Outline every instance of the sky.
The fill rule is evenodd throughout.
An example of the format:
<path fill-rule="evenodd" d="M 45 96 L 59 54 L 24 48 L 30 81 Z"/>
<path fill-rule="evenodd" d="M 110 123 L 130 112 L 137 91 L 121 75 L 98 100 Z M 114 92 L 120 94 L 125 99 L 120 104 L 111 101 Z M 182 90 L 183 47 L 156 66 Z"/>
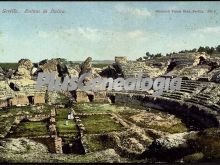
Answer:
<path fill-rule="evenodd" d="M 27 58 L 35 62 L 45 59 L 58 58 L 65 58 L 72 61 L 80 61 L 84 60 L 89 56 L 96 60 L 114 60 L 114 56 L 126 56 L 130 61 L 145 56 L 145 52 L 166 54 L 175 51 L 197 48 L 200 46 L 215 46 L 220 45 L 220 2 L 183 2 L 130 2 L 78 2 L 80 1 L 73 2 L 0 2 L 0 62 L 16 62 L 22 58 Z M 40 13 L 25 13 L 25 9 L 32 10 L 40 10 Z M 8 11 L 15 8 L 19 13 L 5 13 L 2 11 Z M 64 11 L 64 13 L 50 13 L 51 9 Z M 193 9 L 203 11 L 203 13 L 192 13 Z M 42 13 L 45 8 L 49 13 Z M 192 11 L 185 14 L 184 10 Z M 181 11 L 181 13 L 177 13 L 173 11 Z M 169 13 L 164 11 L 170 11 Z"/>

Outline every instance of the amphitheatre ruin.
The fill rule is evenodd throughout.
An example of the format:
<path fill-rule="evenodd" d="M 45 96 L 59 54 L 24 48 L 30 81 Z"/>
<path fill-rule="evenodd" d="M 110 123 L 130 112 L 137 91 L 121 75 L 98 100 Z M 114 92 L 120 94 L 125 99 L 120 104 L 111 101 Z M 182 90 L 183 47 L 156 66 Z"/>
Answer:
<path fill-rule="evenodd" d="M 133 162 L 137 163 L 160 162 L 188 162 L 219 161 L 220 157 L 220 68 L 220 58 L 200 52 L 181 53 L 138 61 L 131 61 L 123 56 L 116 56 L 114 62 L 103 67 L 94 67 L 91 56 L 79 65 L 59 58 L 45 60 L 35 63 L 27 59 L 21 59 L 15 69 L 0 70 L 0 83 L 0 159 L 0 163 L 11 162 L 54 162 L 65 163 L 96 162 Z M 55 72 L 62 82 L 64 77 L 78 77 L 84 73 L 91 73 L 93 78 L 102 77 L 115 79 L 120 77 L 124 78 L 135 77 L 141 72 L 147 77 L 154 79 L 158 77 L 171 78 L 182 77 L 181 90 L 165 90 L 161 96 L 153 96 L 154 90 L 144 91 L 117 91 L 104 89 L 100 91 L 83 91 L 79 89 L 71 91 L 49 91 L 46 85 L 39 90 L 35 89 L 38 73 L 46 73 Z"/>

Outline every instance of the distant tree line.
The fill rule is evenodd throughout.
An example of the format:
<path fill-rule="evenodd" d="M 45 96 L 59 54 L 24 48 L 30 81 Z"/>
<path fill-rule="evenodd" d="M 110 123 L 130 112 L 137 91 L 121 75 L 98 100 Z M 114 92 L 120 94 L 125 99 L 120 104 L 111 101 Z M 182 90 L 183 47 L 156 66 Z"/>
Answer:
<path fill-rule="evenodd" d="M 174 54 L 181 53 L 189 53 L 200 52 L 204 52 L 210 55 L 216 54 L 220 54 L 220 45 L 216 46 L 218 47 L 212 47 L 206 46 L 204 47 L 200 46 L 197 50 L 196 48 L 189 50 L 182 50 L 178 52 L 175 52 L 167 53 L 166 56 L 170 56 Z M 161 53 L 153 54 L 152 54 L 148 52 L 146 52 L 145 56 L 138 58 L 137 61 L 140 61 L 154 58 L 161 57 L 162 57 L 162 54 Z"/>
<path fill-rule="evenodd" d="M 155 54 L 151 54 L 148 52 L 145 53 L 147 54 L 143 57 L 138 58 L 137 61 L 140 61 L 153 58 L 156 57 L 162 57 L 162 54 L 160 53 Z"/>

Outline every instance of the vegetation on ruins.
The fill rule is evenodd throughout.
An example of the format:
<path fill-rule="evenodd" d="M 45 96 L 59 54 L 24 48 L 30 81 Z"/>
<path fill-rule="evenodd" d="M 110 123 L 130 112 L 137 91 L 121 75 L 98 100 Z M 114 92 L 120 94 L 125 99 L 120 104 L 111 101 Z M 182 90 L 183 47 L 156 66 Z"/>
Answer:
<path fill-rule="evenodd" d="M 115 144 L 120 150 L 120 147 L 128 145 L 132 150 L 132 145 L 135 146 L 144 145 L 144 147 L 151 147 L 151 138 L 160 137 L 160 132 L 167 133 L 173 135 L 187 131 L 186 127 L 181 121 L 181 120 L 171 115 L 167 115 L 166 113 L 151 109 L 146 110 L 146 107 L 136 106 L 126 107 L 122 105 L 115 105 L 95 103 L 83 103 L 75 105 L 75 112 L 78 113 L 82 123 L 85 127 L 85 138 L 88 142 L 86 144 L 93 157 L 109 150 L 109 148 L 115 148 Z M 208 129 L 196 138 L 189 147 L 194 147 L 193 152 L 182 159 L 186 162 L 215 159 L 215 160 L 219 158 L 219 132 L 214 129 Z M 71 143 L 78 134 L 76 123 L 72 120 L 68 120 L 68 124 L 66 124 L 68 114 L 70 109 L 66 108 L 56 108 L 56 126 L 59 136 L 61 136 L 65 144 Z M 26 121 L 22 121 L 12 133 L 7 137 L 31 137 L 44 135 L 48 135 L 48 125 L 49 121 L 39 121 L 35 122 Z M 14 117 L 19 115 L 28 113 L 33 114 L 38 111 L 45 112 L 49 111 L 52 108 L 45 106 L 40 110 L 35 109 L 34 107 L 27 106 L 20 108 L 12 108 L 11 111 L 3 110 L 0 112 L 1 132 L 6 128 L 5 132 L 9 132 L 10 127 L 14 120 Z M 43 162 L 72 162 L 70 161 L 79 162 L 95 161 L 102 162 L 109 162 L 109 154 L 105 160 L 96 160 L 87 157 L 90 155 L 88 153 L 82 156 L 74 154 L 61 154 L 62 156 L 57 155 L 55 160 L 53 160 L 53 154 L 46 152 L 37 153 L 38 157 L 42 157 Z M 25 149 L 25 153 L 19 151 L 14 154 L 13 151 L 1 152 L 0 156 L 8 155 L 5 159 L 5 161 L 16 162 L 35 162 L 40 161 L 31 156 L 34 155 L 33 150 L 39 151 L 39 149 L 34 149 L 32 145 L 26 145 L 26 143 L 22 143 Z M 112 113 L 119 117 L 130 124 L 128 130 L 118 122 L 110 115 Z M 121 161 L 126 159 L 118 156 L 117 150 L 112 156 L 117 157 Z M 140 129 L 147 131 L 147 140 L 144 133 L 137 131 Z M 167 124 L 155 125 L 153 123 L 158 120 L 158 124 L 161 123 L 166 122 Z M 5 122 L 9 120 L 9 115 L 11 115 L 11 119 L 10 123 Z M 128 162 L 133 161 L 130 156 Z M 29 158 L 24 160 L 23 155 Z M 0 152 L 5 148 L 1 147 Z M 111 137 L 112 138 L 117 141 L 112 141 Z M 8 128 L 5 124 L 9 124 Z M 134 140 L 138 138 L 138 142 Z M 123 152 L 127 152 L 125 149 Z M 144 144 L 148 142 L 145 146 Z M 173 124 L 172 126 L 168 125 Z"/>
<path fill-rule="evenodd" d="M 200 52 L 204 52 L 210 55 L 215 55 L 219 56 L 220 52 L 220 45 L 219 45 L 215 47 L 204 46 L 206 47 L 200 46 L 197 50 L 196 48 L 189 50 L 182 50 L 178 52 L 175 52 L 167 53 L 166 56 L 170 56 L 174 54 L 183 53 L 189 53 Z M 146 52 L 145 56 L 141 57 L 140 56 L 137 60 L 136 58 L 136 61 L 139 61 L 155 58 L 164 56 L 161 53 L 153 54 L 149 52 Z"/>
<path fill-rule="evenodd" d="M 86 136 L 88 143 L 89 144 L 87 144 L 90 149 L 91 152 L 100 151 L 108 148 L 107 144 L 101 140 L 100 136 L 92 135 L 91 134 Z"/>
<path fill-rule="evenodd" d="M 17 129 L 13 133 L 10 137 L 12 138 L 12 137 L 16 138 L 14 137 L 28 137 L 43 136 L 48 135 L 47 124 L 46 122 L 41 121 L 37 122 L 39 121 L 35 122 L 22 122 L 19 124 Z"/>
<path fill-rule="evenodd" d="M 109 115 L 104 115 L 104 114 L 102 115 L 88 115 L 82 116 L 80 117 L 82 121 L 82 122 L 85 126 L 86 127 L 86 131 L 85 132 L 89 134 L 97 134 L 109 132 L 116 131 L 118 131 L 122 129 L 122 127 L 119 123 L 115 123 L 113 119 L 111 119 Z"/>
<path fill-rule="evenodd" d="M 67 135 L 70 136 L 76 136 L 78 131 L 77 132 L 76 124 L 73 120 L 69 120 L 67 125 L 66 123 L 68 114 L 68 110 L 64 108 L 59 108 L 61 109 L 57 109 L 56 112 L 57 113 L 56 118 L 57 121 L 56 124 L 58 132 L 58 135 L 61 136 Z"/>
<path fill-rule="evenodd" d="M 62 104 L 66 106 L 67 107 L 72 107 L 73 105 L 73 101 L 69 95 L 67 93 L 59 92 L 59 98 L 57 98 L 57 102 L 60 104 Z"/>
<path fill-rule="evenodd" d="M 219 63 L 218 58 L 211 58 L 202 53 L 195 57 L 187 56 L 187 53 L 194 52 L 202 52 L 213 53 L 213 48 L 202 47 L 198 49 L 180 51 L 173 59 L 169 67 L 165 66 L 165 62 L 171 59 L 170 57 L 161 58 L 157 60 L 149 60 L 149 63 L 128 61 L 125 57 L 118 57 L 103 75 L 99 74 L 101 69 L 96 69 L 90 60 L 87 68 L 93 71 L 97 70 L 97 75 L 111 77 L 117 74 L 116 78 L 120 76 L 127 79 L 127 76 L 132 76 L 142 70 L 146 75 L 152 73 L 152 77 L 161 76 L 170 71 L 176 76 L 185 76 L 179 91 L 166 91 L 159 97 L 155 98 L 151 95 L 154 91 L 147 93 L 137 92 L 84 92 L 79 90 L 68 92 L 54 92 L 44 89 L 35 95 L 33 87 L 29 84 L 28 80 L 33 80 L 33 76 L 37 76 L 39 72 L 55 71 L 59 77 L 68 75 L 75 64 L 69 66 L 63 66 L 62 64 L 71 63 L 63 59 L 57 59 L 62 63 L 59 69 L 57 61 L 44 60 L 39 63 L 48 65 L 42 71 L 37 63 L 33 66 L 40 71 L 33 74 L 29 68 L 32 64 L 31 60 L 25 59 L 20 61 L 20 74 L 15 78 L 9 78 L 19 82 L 22 77 L 22 84 L 28 83 L 27 88 L 20 97 L 19 93 L 24 91 L 20 87 L 20 92 L 9 90 L 9 91 L 19 97 L 3 97 L 2 107 L 0 114 L 0 162 L 53 162 L 51 163 L 61 162 L 65 163 L 72 162 L 124 162 L 140 162 L 144 163 L 149 162 L 167 161 L 184 162 L 212 161 L 219 160 L 220 156 L 219 154 L 220 150 L 219 128 L 214 128 L 219 126 L 219 119 L 217 113 L 220 107 L 219 93 L 220 88 L 218 83 L 210 82 L 194 81 L 210 74 L 210 79 L 215 75 L 219 76 Z M 147 52 L 145 58 L 140 57 L 140 60 L 157 57 L 162 57 L 161 53 L 154 55 Z M 78 77 L 79 70 L 76 69 L 76 74 L 73 71 L 71 77 Z M 2 97 L 7 92 L 7 88 L 3 88 L 2 93 Z M 154 151 L 158 152 L 151 155 L 143 154 Z M 96 63 L 103 68 L 105 64 Z M 4 81 L 2 81 L 2 87 L 6 86 Z M 205 129 L 212 126 L 214 130 Z M 220 49 L 219 45 L 214 51 Z M 160 156 L 161 152 L 164 156 Z"/>

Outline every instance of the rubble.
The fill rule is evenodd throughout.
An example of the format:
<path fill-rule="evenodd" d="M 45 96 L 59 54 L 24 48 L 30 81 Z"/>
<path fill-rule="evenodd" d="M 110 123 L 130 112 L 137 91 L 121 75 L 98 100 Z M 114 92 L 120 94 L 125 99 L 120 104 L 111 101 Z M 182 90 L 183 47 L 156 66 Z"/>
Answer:
<path fill-rule="evenodd" d="M 155 157 L 159 160 L 164 161 L 170 161 L 175 160 L 182 157 L 190 154 L 194 152 L 195 152 L 189 142 L 190 141 L 195 140 L 199 137 L 197 137 L 197 132 L 191 131 L 193 132 L 187 132 L 175 134 L 168 135 L 158 139 L 154 140 L 152 143 L 145 152 L 142 153 L 141 157 Z"/>
<path fill-rule="evenodd" d="M 32 140 L 24 138 L 15 138 L 17 139 L 12 138 L 4 141 L 1 141 L 0 150 L 1 154 L 4 153 L 14 154 L 19 153 L 26 153 L 35 152 L 35 153 L 39 152 L 43 153 L 47 153 L 48 151 L 47 147 L 40 143 L 38 143 Z"/>

